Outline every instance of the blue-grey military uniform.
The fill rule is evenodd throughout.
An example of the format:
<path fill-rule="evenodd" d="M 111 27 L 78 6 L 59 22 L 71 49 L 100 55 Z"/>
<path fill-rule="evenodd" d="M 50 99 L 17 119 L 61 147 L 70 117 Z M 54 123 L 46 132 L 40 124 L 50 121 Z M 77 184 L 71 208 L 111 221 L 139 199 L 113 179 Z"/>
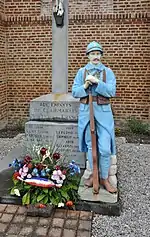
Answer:
<path fill-rule="evenodd" d="M 99 162 L 99 166 L 100 174 L 101 178 L 106 179 L 108 178 L 108 174 L 110 165 L 111 154 L 115 155 L 116 153 L 115 139 L 114 128 L 114 121 L 112 112 L 110 104 L 104 105 L 98 105 L 97 102 L 93 102 L 93 107 L 96 127 L 97 137 L 97 142 Z M 79 69 L 75 78 L 72 88 L 72 94 L 74 98 L 82 98 L 88 96 L 89 92 L 89 89 L 84 89 L 85 77 L 85 68 L 93 76 L 97 71 L 99 74 L 99 84 L 93 84 L 91 88 L 92 94 L 94 96 L 101 95 L 108 98 L 114 97 L 116 92 L 116 79 L 114 74 L 112 70 L 101 63 L 96 65 L 89 63 L 84 67 Z M 92 167 L 92 149 L 90 127 L 90 113 L 89 104 L 84 104 L 80 103 L 78 118 L 78 126 L 79 148 L 80 152 L 88 152 L 88 158 L 91 169 Z M 106 73 L 106 84 L 103 80 L 103 69 Z"/>

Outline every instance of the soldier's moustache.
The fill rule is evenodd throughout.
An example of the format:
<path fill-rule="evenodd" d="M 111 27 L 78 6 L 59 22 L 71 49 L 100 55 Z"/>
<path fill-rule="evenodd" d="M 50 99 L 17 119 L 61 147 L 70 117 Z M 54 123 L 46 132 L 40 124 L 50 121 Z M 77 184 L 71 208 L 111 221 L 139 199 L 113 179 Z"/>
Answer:
<path fill-rule="evenodd" d="M 89 53 L 89 59 L 90 61 L 94 61 L 98 60 L 99 61 L 101 57 L 101 55 L 96 55 L 92 54 L 91 56 Z"/>

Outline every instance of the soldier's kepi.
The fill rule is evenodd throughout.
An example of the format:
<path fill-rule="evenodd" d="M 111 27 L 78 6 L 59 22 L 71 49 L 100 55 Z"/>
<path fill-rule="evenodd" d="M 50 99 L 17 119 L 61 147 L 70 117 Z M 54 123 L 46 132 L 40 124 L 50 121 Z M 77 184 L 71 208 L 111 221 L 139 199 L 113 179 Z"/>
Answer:
<path fill-rule="evenodd" d="M 94 41 L 88 44 L 86 54 L 90 62 L 82 68 L 79 69 L 76 75 L 72 88 L 72 95 L 76 98 L 80 98 L 80 102 L 78 121 L 79 150 L 83 152 L 88 152 L 88 159 L 90 166 L 94 173 L 85 181 L 85 185 L 89 187 L 93 187 L 94 193 L 98 193 L 99 185 L 100 184 L 109 192 L 114 194 L 118 190 L 110 184 L 108 178 L 111 159 L 111 155 L 115 155 L 116 153 L 115 137 L 114 126 L 114 121 L 110 103 L 108 98 L 114 97 L 116 92 L 116 79 L 114 74 L 112 70 L 101 63 L 101 58 L 103 54 L 103 50 L 102 47 L 99 43 Z M 94 116 L 94 122 L 93 124 L 92 118 Z M 91 108 L 91 103 L 92 105 L 92 111 Z M 93 116 L 90 114 L 93 113 Z M 96 136 L 96 139 L 93 137 Z"/>

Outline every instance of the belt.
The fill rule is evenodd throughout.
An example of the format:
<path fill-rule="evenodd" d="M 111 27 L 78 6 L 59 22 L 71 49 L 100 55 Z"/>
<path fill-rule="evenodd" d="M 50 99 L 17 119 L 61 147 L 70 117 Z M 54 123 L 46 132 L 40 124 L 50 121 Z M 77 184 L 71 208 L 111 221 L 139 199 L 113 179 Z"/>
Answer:
<path fill-rule="evenodd" d="M 109 98 L 107 98 L 99 95 L 97 96 L 92 96 L 92 98 L 93 102 L 97 102 L 98 105 L 105 105 L 110 104 Z M 81 98 L 80 99 L 80 103 L 87 104 L 89 104 L 89 96 Z"/>

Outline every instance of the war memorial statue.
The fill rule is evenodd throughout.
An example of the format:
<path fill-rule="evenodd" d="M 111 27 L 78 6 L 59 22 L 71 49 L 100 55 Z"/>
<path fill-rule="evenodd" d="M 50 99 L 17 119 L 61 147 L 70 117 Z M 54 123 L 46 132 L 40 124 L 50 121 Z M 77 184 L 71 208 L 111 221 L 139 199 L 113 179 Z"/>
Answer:
<path fill-rule="evenodd" d="M 78 119 L 79 150 L 83 152 L 88 152 L 88 160 L 91 168 L 93 172 L 84 184 L 89 187 L 92 187 L 94 184 L 94 176 L 96 175 L 96 166 L 98 166 L 98 175 L 95 179 L 98 179 L 98 187 L 100 183 L 108 192 L 112 193 L 116 193 L 117 189 L 111 185 L 108 179 L 109 171 L 111 163 L 111 156 L 116 154 L 115 136 L 114 127 L 114 121 L 110 103 L 110 98 L 115 96 L 116 90 L 116 79 L 114 74 L 112 70 L 101 63 L 101 58 L 103 54 L 103 50 L 101 45 L 97 42 L 93 42 L 89 43 L 86 50 L 86 54 L 90 62 L 85 66 L 79 69 L 75 78 L 72 88 L 72 95 L 76 98 L 80 98 L 80 103 Z M 92 112 L 94 116 L 95 124 L 95 131 L 91 130 L 91 114 Z M 93 111 L 91 112 L 89 103 L 89 94 L 91 94 Z M 93 157 L 93 149 L 97 149 L 96 150 L 97 157 Z M 96 138 L 94 142 L 92 141 L 92 133 L 93 131 Z M 97 159 L 95 167 L 94 159 Z M 98 193 L 97 186 L 95 192 Z"/>

